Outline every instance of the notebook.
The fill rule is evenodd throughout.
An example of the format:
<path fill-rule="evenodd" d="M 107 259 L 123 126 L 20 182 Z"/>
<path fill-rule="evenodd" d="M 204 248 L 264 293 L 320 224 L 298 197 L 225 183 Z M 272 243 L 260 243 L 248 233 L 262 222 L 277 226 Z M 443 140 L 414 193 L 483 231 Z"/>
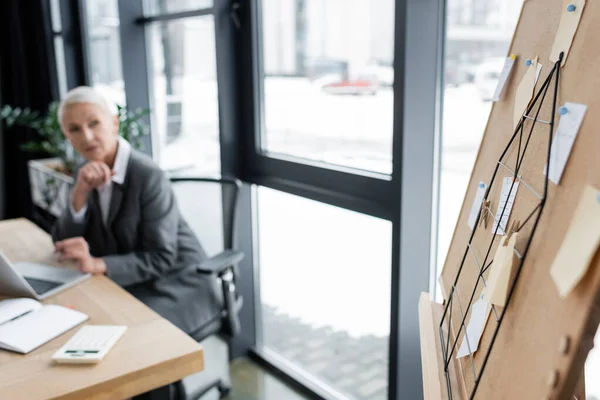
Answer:
<path fill-rule="evenodd" d="M 0 300 L 0 348 L 24 354 L 28 353 L 85 321 L 89 318 L 86 314 L 62 306 L 49 304 L 45 305 L 33 299 L 27 298 Z"/>

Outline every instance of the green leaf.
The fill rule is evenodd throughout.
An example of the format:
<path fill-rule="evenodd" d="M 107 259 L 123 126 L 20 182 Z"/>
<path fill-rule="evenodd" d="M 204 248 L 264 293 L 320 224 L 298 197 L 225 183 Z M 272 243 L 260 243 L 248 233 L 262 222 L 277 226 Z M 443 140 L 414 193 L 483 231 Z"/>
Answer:
<path fill-rule="evenodd" d="M 24 151 L 46 153 L 51 156 L 60 157 L 63 161 L 68 171 L 72 173 L 75 166 L 73 161 L 68 159 L 67 154 L 68 142 L 62 132 L 58 118 L 59 101 L 49 103 L 46 114 L 42 116 L 37 111 L 33 111 L 28 108 L 21 108 L 4 105 L 0 110 L 0 121 L 5 120 L 8 127 L 16 125 L 27 127 L 36 131 L 39 135 L 39 139 L 28 142 L 20 147 Z M 131 143 L 136 149 L 141 147 L 141 137 L 150 133 L 148 125 L 143 121 L 143 117 L 150 114 L 151 110 L 138 108 L 135 112 L 128 111 L 127 107 L 117 104 L 118 115 L 120 121 L 118 134 Z"/>
<path fill-rule="evenodd" d="M 34 142 L 28 142 L 20 146 L 21 149 L 28 152 L 45 152 L 45 149 L 42 143 Z"/>

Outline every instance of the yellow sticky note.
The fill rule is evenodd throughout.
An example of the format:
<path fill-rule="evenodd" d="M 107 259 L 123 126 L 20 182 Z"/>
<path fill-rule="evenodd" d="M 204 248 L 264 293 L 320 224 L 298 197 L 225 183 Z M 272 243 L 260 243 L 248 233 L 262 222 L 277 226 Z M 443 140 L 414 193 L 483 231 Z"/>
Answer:
<path fill-rule="evenodd" d="M 506 239 L 505 237 L 502 238 L 494 256 L 484 295 L 484 300 L 492 304 L 504 307 L 506 302 L 510 278 L 513 266 L 515 245 L 518 237 L 518 232 L 514 232 L 506 245 L 503 245 Z"/>
<path fill-rule="evenodd" d="M 516 128 L 523 115 L 532 99 L 537 77 L 538 63 L 538 57 L 536 57 L 528 68 L 517 89 L 515 97 L 513 127 Z"/>
<path fill-rule="evenodd" d="M 566 235 L 558 251 L 550 270 L 551 275 L 561 297 L 565 297 L 571 292 L 584 276 L 595 253 L 600 242 L 600 214 L 599 191 L 588 185 L 584 190 Z"/>
<path fill-rule="evenodd" d="M 556 34 L 555 39 L 551 53 L 550 60 L 554 62 L 558 61 L 560 53 L 564 52 L 563 58 L 561 66 L 564 66 L 569 52 L 573 42 L 574 37 L 577 31 L 586 2 L 586 0 L 568 0 L 563 3 L 563 9 L 559 26 Z"/>

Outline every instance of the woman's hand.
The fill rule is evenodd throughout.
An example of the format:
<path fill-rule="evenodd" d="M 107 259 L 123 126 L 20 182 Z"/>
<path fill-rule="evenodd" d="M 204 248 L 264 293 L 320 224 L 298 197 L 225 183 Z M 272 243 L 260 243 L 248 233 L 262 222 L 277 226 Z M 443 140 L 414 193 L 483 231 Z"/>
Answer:
<path fill-rule="evenodd" d="M 60 261 L 69 260 L 76 261 L 79 268 L 83 273 L 102 274 L 106 273 L 106 265 L 102 259 L 93 257 L 90 254 L 88 245 L 84 238 L 80 237 L 73 238 L 67 239 L 55 243 L 55 251 L 60 254 Z"/>
<path fill-rule="evenodd" d="M 77 181 L 73 193 L 73 206 L 76 212 L 78 211 L 86 204 L 89 193 L 94 189 L 99 187 L 110 181 L 111 177 L 115 174 L 105 163 L 97 161 L 90 161 L 82 167 L 78 174 Z"/>

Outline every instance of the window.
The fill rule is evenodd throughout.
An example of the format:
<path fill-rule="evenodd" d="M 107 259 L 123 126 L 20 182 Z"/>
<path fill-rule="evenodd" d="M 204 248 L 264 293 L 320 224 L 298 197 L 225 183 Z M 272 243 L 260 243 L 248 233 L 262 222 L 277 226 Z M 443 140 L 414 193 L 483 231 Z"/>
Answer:
<path fill-rule="evenodd" d="M 54 38 L 54 45 L 55 55 L 57 74 L 59 93 L 60 98 L 63 98 L 66 94 L 68 90 L 67 77 L 65 61 L 64 41 L 62 36 L 56 35 Z"/>
<path fill-rule="evenodd" d="M 387 399 L 388 350 L 390 314 L 392 223 L 386 221 L 259 186 L 258 193 L 258 211 L 261 303 L 262 302 L 262 345 L 285 358 L 338 391 L 358 399 Z"/>
<path fill-rule="evenodd" d="M 392 169 L 393 98 L 394 0 L 363 1 L 357 0 L 262 0 L 262 55 L 265 128 L 262 139 L 262 150 L 272 155 L 279 154 L 360 169 L 389 174 Z"/>
<path fill-rule="evenodd" d="M 600 373 L 600 352 L 598 349 L 598 345 L 600 342 L 600 330 L 598 330 L 595 339 L 595 347 L 590 352 L 586 361 L 585 368 L 585 383 L 586 395 L 589 400 L 600 399 L 600 381 L 598 377 Z"/>
<path fill-rule="evenodd" d="M 50 0 L 50 4 L 51 24 L 53 32 L 60 32 L 62 29 L 61 15 L 60 8 L 59 0 Z"/>
<path fill-rule="evenodd" d="M 120 105 L 126 105 L 122 68 L 118 6 L 118 0 L 85 0 L 88 35 L 87 39 L 88 53 L 88 63 L 90 70 L 90 85 L 100 91 L 111 100 Z"/>
<path fill-rule="evenodd" d="M 511 41 L 521 8 L 523 0 L 485 0 L 471 1 L 449 0 L 446 18 L 444 74 L 445 87 L 444 92 L 440 189 L 439 215 L 438 232 L 438 251 L 437 274 L 430 275 L 435 279 L 438 290 L 437 299 L 441 299 L 437 277 L 441 271 L 448 250 L 478 150 L 491 109 L 491 99 Z"/>
<path fill-rule="evenodd" d="M 165 170 L 204 175 L 218 173 L 220 169 L 219 122 L 214 19 L 211 15 L 198 17 L 151 23 L 149 27 L 150 45 L 150 58 L 152 107 L 154 120 L 153 131 L 153 141 L 158 141 L 158 161 Z"/>
<path fill-rule="evenodd" d="M 58 0 L 50 0 L 50 9 L 51 27 L 53 35 L 54 53 L 54 57 L 57 77 L 58 93 L 57 93 L 60 99 L 66 94 L 68 85 L 65 60 L 64 42 L 62 34 L 61 12 L 60 5 Z"/>
<path fill-rule="evenodd" d="M 182 12 L 205 8 L 211 8 L 213 5 L 213 0 L 147 0 L 145 6 L 146 15 L 152 15 Z"/>

